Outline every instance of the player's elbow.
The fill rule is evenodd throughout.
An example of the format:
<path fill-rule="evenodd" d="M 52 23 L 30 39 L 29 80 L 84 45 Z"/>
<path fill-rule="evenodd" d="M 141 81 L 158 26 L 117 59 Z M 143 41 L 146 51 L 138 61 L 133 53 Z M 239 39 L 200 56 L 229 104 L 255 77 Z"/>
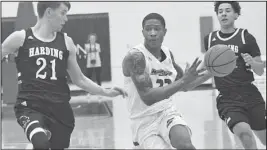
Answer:
<path fill-rule="evenodd" d="M 158 96 L 148 95 L 149 94 L 140 96 L 143 102 L 148 106 L 150 106 L 162 100 L 169 98 L 171 96 L 164 95 Z"/>
<path fill-rule="evenodd" d="M 83 87 L 84 82 L 85 84 L 84 78 L 82 74 L 75 76 L 71 76 L 72 83 L 80 87 Z"/>
<path fill-rule="evenodd" d="M 260 70 L 254 72 L 259 76 L 262 76 L 264 73 L 264 69 L 260 69 Z"/>
<path fill-rule="evenodd" d="M 149 97 L 144 94 L 139 94 L 140 98 L 144 103 L 145 105 L 150 106 L 153 104 L 149 98 L 147 98 Z"/>

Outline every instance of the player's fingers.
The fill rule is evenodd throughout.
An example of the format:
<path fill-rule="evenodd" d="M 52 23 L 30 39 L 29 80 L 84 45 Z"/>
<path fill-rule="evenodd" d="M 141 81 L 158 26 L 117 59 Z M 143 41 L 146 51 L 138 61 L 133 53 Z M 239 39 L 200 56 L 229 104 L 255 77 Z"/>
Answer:
<path fill-rule="evenodd" d="M 197 57 L 192 64 L 192 66 L 196 65 L 199 59 L 198 57 Z"/>
<path fill-rule="evenodd" d="M 203 72 L 207 70 L 206 68 L 202 68 L 198 70 L 197 71 L 198 74 Z"/>
<path fill-rule="evenodd" d="M 196 69 L 196 66 L 199 58 L 197 57 L 194 61 L 190 67 L 188 71 L 192 71 Z"/>
<path fill-rule="evenodd" d="M 187 61 L 186 63 L 186 67 L 187 69 L 191 66 L 190 65 Z"/>
<path fill-rule="evenodd" d="M 122 89 L 118 87 L 114 87 L 114 90 L 118 91 L 120 94 L 120 95 L 124 96 L 122 97 L 128 96 L 127 92 Z"/>
<path fill-rule="evenodd" d="M 197 77 L 202 77 L 206 74 L 198 74 Z"/>
<path fill-rule="evenodd" d="M 197 68 L 200 64 L 201 64 L 202 60 L 199 60 L 196 65 L 195 67 Z"/>

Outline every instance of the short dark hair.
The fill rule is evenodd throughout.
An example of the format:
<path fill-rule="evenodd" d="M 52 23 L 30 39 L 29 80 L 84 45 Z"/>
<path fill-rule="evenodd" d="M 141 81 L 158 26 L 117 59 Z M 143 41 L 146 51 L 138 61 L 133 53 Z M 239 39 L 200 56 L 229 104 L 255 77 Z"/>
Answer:
<path fill-rule="evenodd" d="M 96 33 L 90 33 L 88 36 L 88 41 L 87 39 L 88 43 L 90 41 L 90 37 L 93 36 L 94 36 L 97 41 L 97 37 L 98 38 Z"/>
<path fill-rule="evenodd" d="M 162 15 L 161 15 L 157 13 L 151 13 L 146 16 L 144 18 L 142 22 L 142 26 L 144 29 L 145 22 L 148 20 L 152 19 L 156 19 L 160 21 L 164 28 L 165 28 L 166 24 L 165 26 L 165 20 Z"/>
<path fill-rule="evenodd" d="M 37 12 L 39 17 L 42 18 L 44 16 L 44 12 L 45 12 L 47 8 L 51 8 L 55 9 L 59 7 L 61 3 L 62 3 L 68 7 L 68 11 L 69 10 L 71 6 L 69 2 L 65 1 L 40 1 L 42 2 L 38 2 L 37 7 Z"/>
<path fill-rule="evenodd" d="M 235 12 L 236 13 L 239 15 L 241 15 L 241 8 L 239 2 L 235 1 L 217 1 L 215 2 L 214 3 L 214 10 L 216 13 L 217 15 L 218 13 L 218 9 L 221 4 L 226 3 L 230 4 Z"/>

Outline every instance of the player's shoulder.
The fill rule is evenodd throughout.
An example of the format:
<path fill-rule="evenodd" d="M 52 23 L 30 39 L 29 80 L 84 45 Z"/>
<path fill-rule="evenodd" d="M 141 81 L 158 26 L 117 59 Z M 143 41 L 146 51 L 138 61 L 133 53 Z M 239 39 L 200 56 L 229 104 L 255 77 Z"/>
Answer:
<path fill-rule="evenodd" d="M 171 49 L 165 45 L 162 45 L 161 48 L 162 50 L 171 51 Z"/>
<path fill-rule="evenodd" d="M 65 40 L 65 44 L 67 48 L 67 50 L 71 51 L 75 51 L 75 47 L 74 49 L 75 46 L 73 40 L 70 36 L 67 35 L 67 33 L 61 32 L 59 33 L 62 34 L 63 34 Z"/>
<path fill-rule="evenodd" d="M 214 35 L 215 34 L 220 30 L 215 30 L 210 32 L 203 37 L 206 39 L 208 39 L 208 37 Z"/>
<path fill-rule="evenodd" d="M 245 36 L 254 36 L 247 30 L 249 29 L 243 28 L 238 28 L 240 33 L 244 35 Z"/>
<path fill-rule="evenodd" d="M 24 40 L 26 36 L 26 30 L 24 29 L 20 30 L 18 30 L 13 32 L 11 35 L 12 37 L 17 39 Z"/>
<path fill-rule="evenodd" d="M 145 57 L 143 53 L 138 49 L 134 47 L 130 49 L 127 53 L 123 60 L 123 61 L 122 65 L 123 73 L 125 76 L 129 76 L 129 72 L 130 72 L 134 69 L 137 64 L 141 64 L 143 65 L 139 65 L 138 68 L 145 68 Z"/>
<path fill-rule="evenodd" d="M 144 57 L 144 53 L 143 55 L 142 51 L 139 51 L 141 50 L 137 48 L 139 47 L 134 47 L 130 49 L 127 53 L 125 57 L 128 61 L 130 58 L 130 60 L 143 58 Z"/>
<path fill-rule="evenodd" d="M 16 45 L 18 47 L 23 46 L 26 36 L 26 32 L 23 28 L 23 30 L 19 30 L 15 31 L 9 35 L 10 36 L 6 39 L 10 42 L 7 42 L 13 44 L 13 46 Z"/>

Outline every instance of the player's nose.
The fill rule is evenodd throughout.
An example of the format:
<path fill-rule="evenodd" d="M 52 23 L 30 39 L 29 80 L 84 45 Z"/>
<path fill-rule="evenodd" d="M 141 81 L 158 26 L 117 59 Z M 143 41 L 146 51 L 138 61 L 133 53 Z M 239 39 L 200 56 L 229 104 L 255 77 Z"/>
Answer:
<path fill-rule="evenodd" d="M 65 15 L 63 19 L 66 23 L 68 20 L 67 15 L 66 17 Z"/>

